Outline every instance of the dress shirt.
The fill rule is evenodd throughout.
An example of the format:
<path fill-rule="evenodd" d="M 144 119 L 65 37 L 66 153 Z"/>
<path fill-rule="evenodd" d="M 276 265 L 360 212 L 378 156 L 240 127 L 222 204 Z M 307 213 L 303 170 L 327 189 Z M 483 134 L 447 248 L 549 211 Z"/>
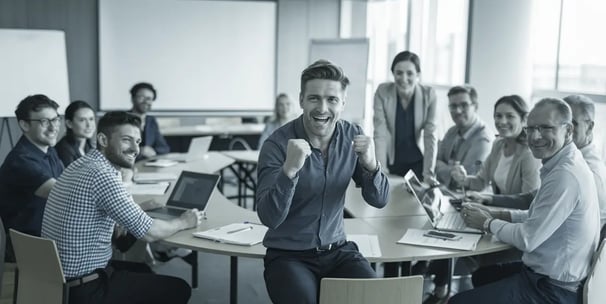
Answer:
<path fill-rule="evenodd" d="M 42 236 L 54 240 L 56 243 L 65 277 L 70 278 L 77 278 L 90 273 L 96 269 L 105 267 L 112 256 L 111 238 L 116 223 L 124 227 L 137 238 L 142 238 L 151 227 L 153 220 L 134 202 L 132 197 L 126 190 L 122 181 L 120 172 L 96 149 L 86 155 L 73 162 L 58 179 L 49 196 L 42 223 Z"/>
<path fill-rule="evenodd" d="M 288 139 L 307 139 L 303 124 L 302 115 L 274 132 L 265 143 L 260 152 L 258 167 L 258 186 L 256 196 L 259 218 L 269 229 L 264 238 L 264 245 L 269 248 L 289 250 L 306 250 L 346 239 L 343 227 L 343 214 L 345 193 L 352 178 L 357 186 L 361 186 L 364 199 L 371 205 L 380 208 L 387 203 L 389 192 L 388 177 L 380 170 L 370 172 L 364 169 L 353 149 L 352 142 L 355 135 L 362 134 L 360 127 L 343 120 L 338 121 L 328 148 L 327 163 L 320 150 L 313 148 L 311 154 L 293 179 L 285 175 L 282 168 L 286 158 Z"/>
<path fill-rule="evenodd" d="M 606 167 L 603 161 L 598 154 L 596 145 L 593 143 L 591 143 L 580 149 L 583 156 L 593 174 L 593 176 L 596 186 L 598 196 L 598 200 L 600 208 L 601 220 L 601 227 L 606 223 Z"/>
<path fill-rule="evenodd" d="M 47 200 L 34 194 L 40 186 L 52 178 L 57 179 L 63 171 L 63 165 L 53 147 L 49 147 L 46 154 L 32 143 L 23 135 L 9 153 L 0 168 L 0 213 L 6 232 L 10 228 L 32 235 L 40 236 L 41 226 L 44 209 Z"/>
<path fill-rule="evenodd" d="M 450 172 L 455 161 L 459 161 L 469 175 L 474 175 L 481 168 L 482 164 L 488 155 L 491 149 L 491 145 L 494 137 L 489 132 L 484 123 L 478 117 L 475 122 L 462 134 L 460 134 L 460 128 L 456 126 L 451 127 L 440 142 L 438 146 L 438 151 L 436 165 L 436 173 L 438 181 L 448 187 L 451 183 L 451 176 Z"/>
<path fill-rule="evenodd" d="M 500 220 L 491 221 L 490 229 L 501 241 L 511 244 L 524 252 L 522 259 L 525 265 L 539 273 L 561 282 L 579 282 L 587 276 L 592 257 L 597 247 L 599 234 L 599 209 L 596 190 L 592 174 L 581 153 L 573 143 L 568 143 L 552 157 L 544 162 L 540 171 L 541 185 L 528 211 L 510 211 L 512 223 Z"/>

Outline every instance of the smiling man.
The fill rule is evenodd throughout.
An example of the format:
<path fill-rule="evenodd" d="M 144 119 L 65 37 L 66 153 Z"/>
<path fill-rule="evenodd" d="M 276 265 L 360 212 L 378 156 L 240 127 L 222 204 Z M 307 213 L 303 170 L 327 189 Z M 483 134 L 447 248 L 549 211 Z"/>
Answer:
<path fill-rule="evenodd" d="M 582 155 L 573 142 L 572 110 L 562 99 L 546 98 L 538 102 L 529 114 L 527 128 L 529 146 L 534 157 L 542 160 L 543 166 L 540 170 L 541 185 L 529 209 L 525 211 L 491 211 L 480 205 L 470 204 L 464 207 L 463 214 L 467 225 L 493 234 L 501 241 L 514 246 L 523 252 L 522 262 L 497 265 L 481 269 L 479 275 L 485 278 L 475 289 L 458 294 L 448 303 L 577 303 L 581 283 L 588 274 L 592 257 L 597 247 L 600 227 L 599 209 L 596 189 L 592 174 Z"/>
<path fill-rule="evenodd" d="M 44 214 L 42 226 L 42 236 L 51 239 L 56 242 L 64 274 L 68 282 L 70 303 L 187 303 L 191 293 L 189 286 L 181 279 L 149 273 L 136 273 L 114 268 L 109 261 L 112 255 L 111 237 L 116 223 L 138 238 L 151 242 L 165 238 L 180 230 L 196 227 L 201 222 L 202 214 L 197 209 L 188 210 L 179 217 L 169 221 L 150 218 L 135 202 L 122 183 L 120 168 L 132 168 L 139 152 L 140 134 L 140 118 L 125 112 L 108 112 L 98 121 L 97 148 L 72 163 L 59 178 L 50 193 Z"/>
<path fill-rule="evenodd" d="M 303 112 L 301 116 L 278 129 L 267 139 L 260 152 L 258 168 L 258 188 L 256 196 L 259 218 L 269 228 L 263 242 L 267 248 L 264 277 L 270 298 L 275 303 L 317 303 L 320 280 L 324 277 L 365 278 L 375 277 L 375 273 L 353 242 L 347 242 L 343 227 L 343 213 L 345 192 L 352 178 L 361 189 L 362 195 L 370 205 L 380 208 L 385 206 L 389 193 L 389 183 L 376 158 L 372 138 L 365 135 L 359 127 L 339 118 L 345 106 L 346 90 L 349 81 L 340 67 L 321 59 L 309 66 L 301 75 L 301 90 L 299 102 Z"/>
<path fill-rule="evenodd" d="M 478 96 L 476 90 L 471 86 L 466 85 L 452 87 L 448 93 L 449 104 L 448 105 L 451 117 L 455 125 L 449 129 L 439 144 L 436 165 L 436 173 L 438 181 L 452 189 L 461 187 L 452 178 L 452 172 L 456 165 L 462 165 L 468 174 L 475 175 L 490 152 L 492 144 L 493 137 L 489 132 L 484 123 L 478 116 L 477 112 L 478 106 Z"/>
<path fill-rule="evenodd" d="M 61 121 L 57 112 L 58 104 L 44 95 L 33 95 L 27 97 L 20 102 L 15 112 L 18 123 L 23 135 L 5 159 L 0 169 L 0 213 L 6 232 L 10 228 L 32 235 L 40 236 L 42 217 L 47 198 L 50 190 L 63 170 L 63 165 L 53 147 L 56 143 Z M 14 262 L 14 257 L 10 240 L 7 243 L 5 260 Z"/>
<path fill-rule="evenodd" d="M 160 132 L 156 118 L 147 114 L 151 109 L 152 104 L 156 99 L 157 93 L 154 87 L 150 83 L 142 82 L 134 85 L 130 90 L 132 106 L 131 112 L 141 118 L 142 124 L 141 122 L 142 137 L 140 153 L 138 157 L 140 159 L 152 157 L 170 152 L 170 148 L 166 141 Z"/>

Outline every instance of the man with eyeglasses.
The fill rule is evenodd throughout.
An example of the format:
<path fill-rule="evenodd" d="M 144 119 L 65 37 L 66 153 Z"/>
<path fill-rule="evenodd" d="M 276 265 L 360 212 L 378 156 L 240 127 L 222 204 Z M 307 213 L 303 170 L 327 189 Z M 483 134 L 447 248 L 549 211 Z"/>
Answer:
<path fill-rule="evenodd" d="M 137 160 L 148 158 L 170 152 L 170 148 L 166 141 L 160 132 L 156 118 L 147 114 L 151 109 L 152 104 L 156 99 L 157 93 L 154 87 L 149 83 L 142 82 L 134 85 L 130 90 L 132 106 L 131 113 L 139 116 L 142 121 L 142 134 L 141 151 L 137 158 Z"/>
<path fill-rule="evenodd" d="M 10 228 L 32 235 L 40 236 L 43 213 L 48 195 L 64 168 L 58 155 L 53 147 L 56 143 L 61 124 L 61 120 L 57 110 L 59 106 L 56 102 L 44 95 L 39 94 L 26 97 L 19 104 L 15 112 L 18 123 L 23 135 L 6 157 L 0 169 L 0 213 L 6 232 Z M 15 261 L 10 240 L 7 241 L 5 261 Z"/>
<path fill-rule="evenodd" d="M 455 125 L 448 130 L 443 139 L 439 142 L 436 166 L 436 174 L 439 182 L 452 189 L 457 189 L 461 187 L 451 177 L 451 172 L 456 164 L 462 165 L 469 174 L 474 174 L 480 169 L 481 165 L 489 154 L 494 137 L 490 133 L 485 124 L 479 117 L 477 113 L 478 107 L 478 98 L 477 91 L 470 85 L 454 86 L 449 90 L 448 95 L 449 102 L 448 106 L 451 117 Z"/>
<path fill-rule="evenodd" d="M 573 142 L 573 112 L 565 101 L 554 98 L 545 98 L 538 102 L 528 116 L 527 130 L 529 147 L 535 158 L 542 160 L 543 165 L 540 171 L 541 185 L 528 210 L 490 210 L 478 204 L 466 204 L 462 212 L 467 225 L 490 233 L 503 242 L 514 246 L 523 252 L 522 261 L 481 268 L 483 282 L 474 281 L 475 289 L 463 292 L 450 299 L 450 304 L 467 303 L 577 303 L 581 284 L 588 274 L 592 257 L 598 245 L 600 219 L 597 191 L 591 171 L 582 154 Z"/>

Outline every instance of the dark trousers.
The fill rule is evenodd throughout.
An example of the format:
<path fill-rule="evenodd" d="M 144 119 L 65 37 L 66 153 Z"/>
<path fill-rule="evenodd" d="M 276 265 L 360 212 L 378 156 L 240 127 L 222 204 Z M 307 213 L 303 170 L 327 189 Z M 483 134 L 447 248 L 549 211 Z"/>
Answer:
<path fill-rule="evenodd" d="M 142 303 L 187 303 L 191 295 L 191 289 L 185 281 L 179 278 L 154 274 L 150 269 L 139 265 L 128 265 L 128 262 L 117 262 L 114 268 L 110 265 L 104 269 L 97 270 L 100 276 L 98 279 L 89 282 L 78 286 L 71 287 L 69 291 L 69 304 L 88 303 L 108 303 Z"/>
<path fill-rule="evenodd" d="M 547 276 L 535 273 L 520 262 L 490 266 L 474 272 L 474 279 L 478 280 L 483 279 L 477 286 L 475 281 L 474 283 L 475 288 L 458 294 L 451 298 L 448 303 L 451 304 L 470 304 L 477 303 L 508 304 L 517 303 L 522 304 L 529 303 L 552 303 L 556 304 L 574 303 L 578 303 L 578 293 L 561 288 L 550 283 Z"/>
<path fill-rule="evenodd" d="M 376 274 L 368 262 L 359 252 L 356 244 L 352 242 L 347 242 L 343 245 L 330 251 L 319 252 L 307 251 L 289 251 L 268 248 L 264 261 L 265 268 L 264 275 L 267 291 L 273 303 L 318 303 L 320 280 L 325 277 L 344 278 L 375 278 Z"/>

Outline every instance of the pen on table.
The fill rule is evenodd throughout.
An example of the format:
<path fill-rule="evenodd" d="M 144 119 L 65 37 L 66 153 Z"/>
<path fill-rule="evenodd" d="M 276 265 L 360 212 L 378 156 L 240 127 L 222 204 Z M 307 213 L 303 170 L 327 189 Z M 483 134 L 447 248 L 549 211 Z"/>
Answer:
<path fill-rule="evenodd" d="M 227 232 L 227 234 L 231 234 L 244 231 L 251 230 L 254 228 L 251 226 L 247 226 L 249 227 L 245 227 L 230 231 Z"/>
<path fill-rule="evenodd" d="M 264 226 L 262 223 L 247 221 L 242 222 L 245 224 L 259 225 Z"/>

